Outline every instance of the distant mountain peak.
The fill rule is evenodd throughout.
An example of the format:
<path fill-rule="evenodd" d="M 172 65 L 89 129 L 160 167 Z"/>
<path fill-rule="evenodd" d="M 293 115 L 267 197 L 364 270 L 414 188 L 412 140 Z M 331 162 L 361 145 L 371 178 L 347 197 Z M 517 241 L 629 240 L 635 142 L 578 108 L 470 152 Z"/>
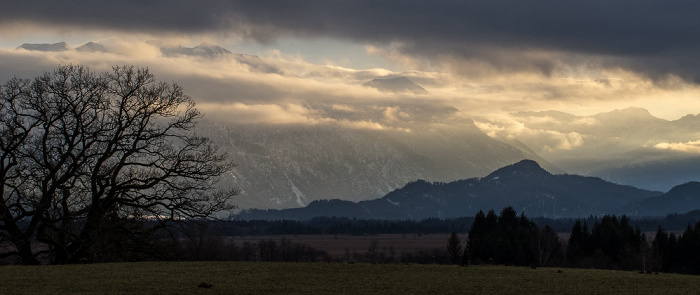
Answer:
<path fill-rule="evenodd" d="M 93 42 L 89 42 L 75 49 L 78 51 L 85 52 L 108 52 L 108 50 L 101 44 Z"/>
<path fill-rule="evenodd" d="M 63 42 L 58 42 L 60 43 L 46 44 L 35 44 L 25 43 L 18 47 L 27 50 L 33 51 L 56 52 L 68 51 L 72 49 L 67 43 Z"/>
<path fill-rule="evenodd" d="M 695 181 L 691 181 L 674 187 L 670 190 L 669 190 L 667 194 L 670 195 L 698 195 L 698 198 L 700 198 L 700 182 Z"/>
<path fill-rule="evenodd" d="M 577 217 L 624 212 L 628 212 L 627 207 L 633 204 L 642 204 L 645 200 L 656 199 L 662 194 L 604 181 L 600 178 L 575 175 L 553 175 L 544 170 L 537 162 L 530 160 L 524 160 L 497 170 L 485 178 L 480 179 L 474 178 L 447 182 L 429 182 L 422 180 L 413 181 L 387 194 L 382 198 L 357 202 L 339 201 L 332 203 L 328 201 L 311 203 L 308 207 L 280 210 L 251 210 L 237 217 L 243 219 L 269 219 L 276 220 L 285 219 L 306 220 L 321 216 L 351 217 L 370 219 L 418 220 L 428 218 L 453 218 L 474 214 L 478 210 L 485 210 L 510 206 L 529 215 L 549 217 Z M 680 200 L 674 204 L 686 204 L 686 208 L 697 208 L 692 201 Z M 631 214 L 642 216 L 653 211 L 637 210 Z"/>
<path fill-rule="evenodd" d="M 169 56 L 176 56 L 180 55 L 187 56 L 196 56 L 213 58 L 226 55 L 233 53 L 232 52 L 222 47 L 212 43 L 204 42 L 194 47 L 187 47 L 180 45 L 168 45 L 160 41 L 156 40 L 147 41 L 147 43 L 154 46 L 159 48 L 164 55 Z"/>
<path fill-rule="evenodd" d="M 622 109 L 616 109 L 610 112 L 602 113 L 593 116 L 595 117 L 616 120 L 627 119 L 635 119 L 656 120 L 660 120 L 651 114 L 647 109 L 636 107 L 630 107 Z"/>
<path fill-rule="evenodd" d="M 204 42 L 199 45 L 193 48 L 193 49 L 196 53 L 200 53 L 202 55 L 216 56 L 220 55 L 231 54 L 232 52 L 218 45 L 206 42 Z"/>
<path fill-rule="evenodd" d="M 499 169 L 488 175 L 485 179 L 488 180 L 500 180 L 508 178 L 520 178 L 518 179 L 533 177 L 551 176 L 552 174 L 547 171 L 540 166 L 537 162 L 532 160 L 527 159 L 504 167 Z"/>
<path fill-rule="evenodd" d="M 383 92 L 391 92 L 400 93 L 407 92 L 415 94 L 428 94 L 429 92 L 419 85 L 415 83 L 406 77 L 402 76 L 397 77 L 389 78 L 376 78 L 368 82 L 363 84 L 363 86 L 372 87 L 377 89 Z"/>
<path fill-rule="evenodd" d="M 219 46 L 213 43 L 209 42 L 204 41 L 206 42 L 203 42 L 197 46 L 195 47 L 217 47 Z"/>
<path fill-rule="evenodd" d="M 631 206 L 630 210 L 634 213 L 643 212 L 643 215 L 650 216 L 664 216 L 673 213 L 685 213 L 700 208 L 700 182 L 692 181 L 671 188 L 667 193 L 656 197 L 646 199 Z"/>

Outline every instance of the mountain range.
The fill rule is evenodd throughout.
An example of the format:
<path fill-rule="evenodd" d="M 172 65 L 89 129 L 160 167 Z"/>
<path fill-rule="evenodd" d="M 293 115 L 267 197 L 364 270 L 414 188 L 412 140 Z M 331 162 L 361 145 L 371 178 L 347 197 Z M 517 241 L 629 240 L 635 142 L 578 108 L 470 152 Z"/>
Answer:
<path fill-rule="evenodd" d="M 383 128 L 359 128 L 334 124 L 234 124 L 203 122 L 198 125 L 196 132 L 211 139 L 238 164 L 231 175 L 222 182 L 226 184 L 237 183 L 242 192 L 235 202 L 243 209 L 253 208 L 276 209 L 303 207 L 316 200 L 337 198 L 354 202 L 379 198 L 411 181 L 418 179 L 447 182 L 469 177 L 481 176 L 503 165 L 527 158 L 535 159 L 552 171 L 562 171 L 523 146 L 517 147 L 492 138 L 483 133 L 471 120 L 465 119 L 457 124 L 442 124 L 444 119 L 458 111 L 454 108 L 423 104 L 413 106 L 403 102 L 400 109 L 392 105 L 371 105 L 353 112 L 338 111 L 329 106 L 313 105 L 314 110 L 342 122 L 381 122 Z M 258 72 L 273 73 L 280 71 L 257 57 L 233 53 L 217 45 L 204 43 L 194 47 L 174 46 L 157 41 L 149 41 L 148 44 L 159 49 L 164 56 L 172 57 L 217 58 L 233 58 Z M 388 91 L 410 91 L 421 93 L 426 90 L 404 77 L 373 79 L 370 84 Z M 65 43 L 55 44 L 26 44 L 19 47 L 27 50 L 52 50 L 58 48 L 73 50 Z M 93 42 L 80 46 L 86 51 L 109 52 L 109 48 Z M 396 119 L 387 123 L 386 117 L 389 110 L 397 110 Z"/>
<path fill-rule="evenodd" d="M 587 116 L 578 116 L 557 111 L 523 112 L 510 114 L 518 123 L 515 129 L 525 131 L 503 136 L 488 135 L 479 128 L 484 121 L 504 130 L 509 129 L 485 118 L 475 118 L 477 125 L 454 107 L 434 104 L 428 100 L 418 103 L 403 98 L 400 102 L 348 102 L 349 106 L 316 101 L 304 106 L 320 118 L 329 119 L 333 123 L 295 124 L 231 124 L 204 122 L 198 126 L 197 132 L 213 139 L 238 165 L 225 183 L 237 183 L 243 191 L 237 201 L 241 208 L 281 209 L 303 207 L 318 200 L 337 199 L 353 202 L 377 199 L 419 178 L 429 182 L 449 183 L 461 179 L 481 177 L 505 165 L 525 159 L 534 159 L 551 173 L 560 174 L 565 172 L 598 177 L 611 182 L 630 185 L 652 191 L 668 191 L 678 183 L 700 180 L 700 116 L 690 115 L 674 121 L 659 119 L 644 109 L 630 108 Z M 234 53 L 218 45 L 205 43 L 192 47 L 148 41 L 167 58 L 228 59 L 246 65 L 251 72 L 287 75 L 283 70 L 257 56 Z M 406 77 L 391 76 L 372 79 L 363 85 L 387 92 L 422 94 L 428 91 Z M 22 44 L 19 49 L 33 51 L 119 54 L 99 43 L 89 42 L 74 49 L 64 42 L 52 44 Z M 364 126 L 351 126 L 342 122 L 357 122 L 379 125 L 378 131 Z M 563 138 L 572 140 L 562 149 L 550 138 Z"/>
<path fill-rule="evenodd" d="M 521 112 L 513 114 L 513 118 L 522 124 L 525 128 L 539 132 L 545 136 L 556 133 L 572 135 L 580 139 L 574 147 L 557 149 L 542 145 L 543 138 L 535 136 L 516 136 L 522 143 L 531 148 L 538 154 L 569 173 L 597 176 L 610 181 L 627 184 L 646 189 L 666 191 L 677 184 L 700 179 L 700 147 L 697 141 L 700 137 L 700 116 L 688 115 L 677 120 L 666 120 L 655 117 L 646 109 L 631 107 L 588 116 L 577 116 L 562 112 L 553 111 L 535 112 Z"/>
<path fill-rule="evenodd" d="M 71 49 L 73 48 L 66 43 L 64 42 L 58 42 L 60 43 L 46 44 L 35 44 L 25 43 L 18 47 L 19 48 L 32 51 L 56 52 L 57 52 L 73 50 Z"/>
<path fill-rule="evenodd" d="M 408 132 L 344 128 L 336 126 L 274 125 L 234 125 L 218 123 L 200 124 L 198 131 L 201 135 L 209 137 L 239 165 L 232 172 L 243 193 L 235 200 L 242 209 L 255 208 L 276 209 L 302 207 L 316 200 L 329 199 L 340 199 L 354 202 L 379 198 L 409 182 L 421 179 L 444 182 L 483 175 L 501 166 L 528 158 L 536 158 L 552 171 L 561 172 L 558 168 L 533 154 L 491 138 L 479 130 L 472 122 L 460 128 L 432 130 L 415 130 Z"/>
<path fill-rule="evenodd" d="M 266 62 L 257 56 L 244 54 L 236 54 L 218 45 L 209 43 L 202 43 L 194 47 L 187 47 L 180 45 L 172 45 L 156 40 L 146 41 L 146 43 L 159 49 L 162 54 L 167 57 L 187 56 L 213 59 L 220 58 L 230 58 L 234 59 L 240 63 L 248 66 L 251 70 L 259 72 L 277 74 L 282 74 L 284 71 Z M 54 52 L 66 52 L 73 51 L 97 53 L 95 52 L 106 53 L 112 52 L 102 44 L 94 42 L 89 42 L 74 49 L 64 42 L 50 44 L 33 44 L 27 43 L 23 44 L 17 48 L 31 51 Z"/>
<path fill-rule="evenodd" d="M 557 218 L 571 218 L 610 214 L 626 214 L 632 216 L 663 216 L 673 213 L 683 213 L 700 208 L 700 183 L 693 182 L 677 186 L 665 194 L 612 183 L 599 178 L 564 174 L 554 175 L 539 166 L 537 162 L 530 160 L 525 160 L 503 167 L 482 178 L 474 178 L 445 183 L 417 180 L 378 199 L 358 202 L 353 202 L 338 200 L 323 200 L 313 202 L 304 208 L 277 210 L 244 210 L 236 218 L 245 219 L 273 219 L 306 220 L 319 216 L 330 216 L 369 219 L 419 220 L 429 218 L 453 218 L 473 215 L 480 210 L 486 211 L 492 209 L 497 211 L 507 206 L 511 206 L 529 216 Z"/>

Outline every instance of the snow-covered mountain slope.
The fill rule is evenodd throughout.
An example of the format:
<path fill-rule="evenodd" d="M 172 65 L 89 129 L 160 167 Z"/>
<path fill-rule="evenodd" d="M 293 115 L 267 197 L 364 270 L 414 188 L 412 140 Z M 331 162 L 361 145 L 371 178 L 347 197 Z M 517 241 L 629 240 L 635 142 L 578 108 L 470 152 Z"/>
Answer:
<path fill-rule="evenodd" d="M 538 158 L 553 172 L 561 171 L 534 155 L 488 137 L 472 124 L 460 129 L 427 130 L 415 130 L 406 133 L 380 130 L 364 130 L 326 126 L 286 125 L 229 125 L 221 123 L 200 124 L 198 131 L 201 135 L 211 138 L 238 164 L 232 176 L 241 185 L 242 193 L 236 200 L 241 208 L 289 208 L 306 206 L 314 200 L 333 199 L 356 201 L 376 199 L 416 179 L 444 182 L 485 175 L 499 167 L 527 158 Z"/>

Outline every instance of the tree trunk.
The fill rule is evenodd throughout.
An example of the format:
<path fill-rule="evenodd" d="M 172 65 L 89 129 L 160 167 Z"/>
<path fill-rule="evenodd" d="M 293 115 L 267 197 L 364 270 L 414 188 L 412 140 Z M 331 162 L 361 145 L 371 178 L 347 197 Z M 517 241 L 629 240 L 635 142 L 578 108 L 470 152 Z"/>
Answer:
<path fill-rule="evenodd" d="M 27 241 L 21 240 L 23 241 L 16 241 L 14 243 L 17 248 L 18 255 L 19 255 L 23 265 L 38 265 L 40 264 L 32 250 L 32 241 Z"/>

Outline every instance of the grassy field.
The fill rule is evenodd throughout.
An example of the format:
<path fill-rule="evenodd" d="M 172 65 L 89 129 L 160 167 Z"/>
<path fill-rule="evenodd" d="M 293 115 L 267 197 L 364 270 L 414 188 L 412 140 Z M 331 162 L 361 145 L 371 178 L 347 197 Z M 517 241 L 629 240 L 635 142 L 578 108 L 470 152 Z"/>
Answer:
<path fill-rule="evenodd" d="M 231 262 L 145 262 L 106 264 L 27 267 L 23 266 L 0 266 L 0 294 L 467 294 L 696 294 L 700 289 L 700 276 L 668 274 L 641 274 L 634 272 L 570 269 L 542 268 L 491 266 L 473 266 L 465 267 L 436 265 L 312 263 L 253 263 Z M 198 288 L 201 283 L 212 284 L 211 288 Z"/>
<path fill-rule="evenodd" d="M 373 240 L 378 242 L 378 251 L 385 251 L 390 247 L 399 254 L 403 252 L 415 252 L 421 250 L 430 250 L 434 248 L 439 248 L 443 249 L 446 247 L 450 234 L 429 234 L 425 235 L 407 234 L 379 234 L 363 236 L 343 235 L 289 235 L 232 237 L 231 240 L 240 246 L 245 242 L 256 243 L 261 240 L 271 240 L 279 242 L 283 238 L 287 239 L 295 243 L 302 243 L 323 251 L 334 257 L 341 257 L 347 252 L 365 253 Z M 459 235 L 463 242 L 466 241 L 466 234 Z"/>

